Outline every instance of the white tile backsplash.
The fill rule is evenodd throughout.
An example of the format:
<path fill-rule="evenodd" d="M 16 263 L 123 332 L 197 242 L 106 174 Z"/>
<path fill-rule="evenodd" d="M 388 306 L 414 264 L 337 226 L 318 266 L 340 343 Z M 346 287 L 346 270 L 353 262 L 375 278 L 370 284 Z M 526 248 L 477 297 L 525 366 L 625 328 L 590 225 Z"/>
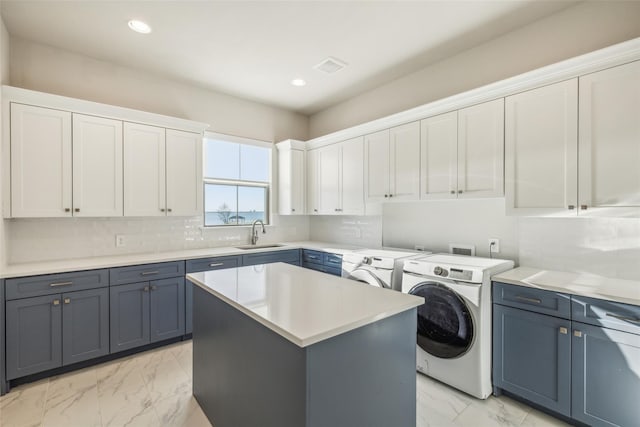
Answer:
<path fill-rule="evenodd" d="M 150 253 L 188 249 L 226 246 L 249 243 L 250 231 L 249 227 L 202 228 L 202 217 L 178 218 L 103 218 L 17 219 L 5 220 L 7 256 L 7 263 L 10 264 L 135 253 Z M 308 218 L 303 216 L 284 216 L 274 215 L 271 226 L 267 226 L 267 233 L 259 235 L 261 243 L 308 240 Z M 125 247 L 116 247 L 115 240 L 117 235 L 124 235 Z"/>
<path fill-rule="evenodd" d="M 311 216 L 309 226 L 309 238 L 314 241 L 331 242 L 347 244 L 371 248 L 379 248 L 382 244 L 382 216 Z"/>

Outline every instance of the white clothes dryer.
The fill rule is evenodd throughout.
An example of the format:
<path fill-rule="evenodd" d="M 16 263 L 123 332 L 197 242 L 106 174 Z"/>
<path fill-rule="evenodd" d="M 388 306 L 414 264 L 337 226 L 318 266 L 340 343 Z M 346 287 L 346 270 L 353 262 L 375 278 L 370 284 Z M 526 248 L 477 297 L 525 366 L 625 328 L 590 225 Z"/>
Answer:
<path fill-rule="evenodd" d="M 417 309 L 417 370 L 425 374 L 481 399 L 487 398 L 492 392 L 491 372 L 492 334 L 491 275 L 514 268 L 513 261 L 445 254 L 438 254 L 405 261 L 403 269 L 402 292 L 424 297 L 425 303 Z"/>
<path fill-rule="evenodd" d="M 370 284 L 370 285 L 400 291 L 403 273 L 402 269 L 405 260 L 418 257 L 424 256 L 424 252 L 417 253 L 410 251 L 405 251 L 397 249 L 390 250 L 384 249 L 363 249 L 344 254 L 342 261 L 342 277 Z"/>

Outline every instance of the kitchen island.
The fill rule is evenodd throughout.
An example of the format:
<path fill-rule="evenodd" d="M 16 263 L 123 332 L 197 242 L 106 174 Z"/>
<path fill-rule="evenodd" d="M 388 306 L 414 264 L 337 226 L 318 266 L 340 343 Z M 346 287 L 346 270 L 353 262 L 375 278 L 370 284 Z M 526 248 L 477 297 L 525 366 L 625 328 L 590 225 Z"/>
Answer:
<path fill-rule="evenodd" d="M 276 263 L 189 274 L 186 278 L 194 283 L 193 370 L 193 395 L 215 427 L 335 427 L 416 426 L 416 371 L 415 366 L 416 308 L 424 302 L 422 298 L 375 287 L 282 263 Z"/>

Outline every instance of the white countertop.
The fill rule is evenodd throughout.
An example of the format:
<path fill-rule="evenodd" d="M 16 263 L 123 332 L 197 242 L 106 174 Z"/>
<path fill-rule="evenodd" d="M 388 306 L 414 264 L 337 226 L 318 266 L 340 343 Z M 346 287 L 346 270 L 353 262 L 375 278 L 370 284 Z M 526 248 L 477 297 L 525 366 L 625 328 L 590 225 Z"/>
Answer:
<path fill-rule="evenodd" d="M 640 282 L 636 281 L 611 278 L 590 274 L 552 271 L 534 268 L 519 267 L 512 270 L 492 276 L 492 280 L 510 284 L 560 292 L 636 305 L 640 305 Z"/>
<path fill-rule="evenodd" d="M 0 272 L 0 278 L 6 278 L 96 269 L 150 263 L 163 262 L 231 255 L 237 255 L 303 248 L 341 254 L 363 248 L 355 246 L 331 243 L 308 241 L 300 242 L 279 242 L 283 246 L 267 248 L 243 250 L 236 247 L 220 247 L 153 253 L 129 254 L 40 262 L 15 264 L 4 267 Z M 264 241 L 259 244 L 266 244 Z"/>
<path fill-rule="evenodd" d="M 373 286 L 282 263 L 242 267 L 188 274 L 187 278 L 201 288 L 219 298 L 300 347 L 304 347 L 419 306 L 425 302 L 423 298 Z"/>

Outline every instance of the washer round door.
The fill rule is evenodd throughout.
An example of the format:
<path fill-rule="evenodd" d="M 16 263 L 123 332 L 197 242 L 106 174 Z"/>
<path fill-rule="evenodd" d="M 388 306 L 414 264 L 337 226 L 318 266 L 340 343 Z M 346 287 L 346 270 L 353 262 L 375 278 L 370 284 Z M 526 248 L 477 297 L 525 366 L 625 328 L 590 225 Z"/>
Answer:
<path fill-rule="evenodd" d="M 408 293 L 425 298 L 425 303 L 417 308 L 417 342 L 418 346 L 433 356 L 446 359 L 459 357 L 467 352 L 473 343 L 474 335 L 474 328 L 472 316 L 469 308 L 463 299 L 454 291 L 441 283 L 428 281 L 417 284 Z"/>
<path fill-rule="evenodd" d="M 373 272 L 367 268 L 359 267 L 350 272 L 348 278 L 354 280 L 369 284 L 370 285 L 378 287 L 387 288 L 384 282 Z"/>

